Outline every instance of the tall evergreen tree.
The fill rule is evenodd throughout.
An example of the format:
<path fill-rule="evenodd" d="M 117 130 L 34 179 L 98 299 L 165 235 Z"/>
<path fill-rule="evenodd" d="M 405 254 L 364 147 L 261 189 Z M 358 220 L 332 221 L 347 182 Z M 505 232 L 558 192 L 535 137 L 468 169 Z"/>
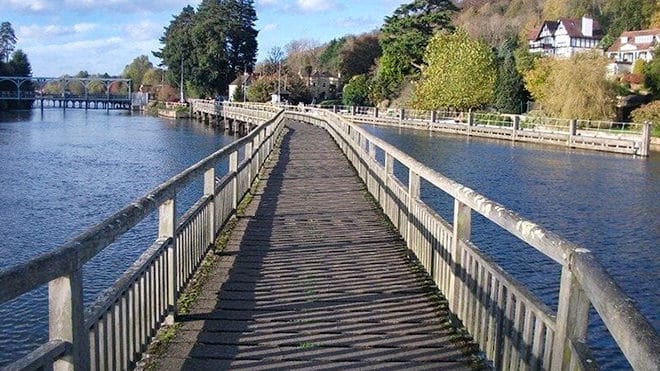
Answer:
<path fill-rule="evenodd" d="M 0 25 L 0 61 L 9 62 L 9 59 L 17 41 L 14 31 L 10 22 L 2 22 Z"/>
<path fill-rule="evenodd" d="M 508 113 L 521 113 L 522 105 L 528 98 L 528 93 L 525 91 L 523 78 L 516 68 L 516 62 L 514 52 L 517 46 L 517 40 L 515 35 L 510 35 L 498 50 L 497 60 L 498 64 L 494 96 L 494 105 L 498 110 Z"/>
<path fill-rule="evenodd" d="M 192 67 L 195 63 L 195 57 L 193 51 L 190 30 L 195 21 L 196 15 L 194 8 L 188 5 L 182 9 L 181 13 L 175 16 L 165 30 L 164 35 L 159 39 L 163 46 L 159 51 L 152 52 L 154 56 L 161 59 L 162 65 L 167 66 L 166 78 L 171 85 L 180 86 L 181 67 L 183 69 L 185 79 L 190 79 Z"/>
<path fill-rule="evenodd" d="M 153 54 L 163 60 L 163 64 L 168 67 L 168 79 L 172 82 L 178 82 L 181 71 L 181 65 L 183 64 L 186 86 L 202 95 L 209 96 L 226 93 L 228 85 L 236 76 L 246 71 L 252 71 L 256 60 L 257 43 L 256 38 L 258 32 L 255 28 L 256 14 L 252 0 L 202 0 L 196 11 L 190 6 L 183 9 L 182 13 L 175 17 L 167 28 L 161 41 L 164 45 L 162 49 Z"/>
<path fill-rule="evenodd" d="M 416 67 L 422 64 L 425 49 L 433 34 L 443 29 L 451 29 L 451 17 L 458 10 L 451 0 L 415 0 L 410 3 L 402 5 L 396 9 L 392 16 L 386 17 L 382 30 L 383 37 L 381 43 L 384 54 L 399 55 L 406 64 L 398 67 L 406 74 L 416 72 Z"/>

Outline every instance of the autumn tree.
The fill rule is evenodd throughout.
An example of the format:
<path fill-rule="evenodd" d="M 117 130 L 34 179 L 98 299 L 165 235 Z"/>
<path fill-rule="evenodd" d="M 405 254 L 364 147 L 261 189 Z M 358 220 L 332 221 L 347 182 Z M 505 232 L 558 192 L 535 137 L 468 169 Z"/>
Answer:
<path fill-rule="evenodd" d="M 459 30 L 453 33 L 438 32 L 431 40 L 424 55 L 425 68 L 423 68 L 421 78 L 415 90 L 414 99 L 414 107 L 422 109 L 455 108 L 463 110 L 481 106 L 492 102 L 496 78 L 495 56 L 490 48 L 481 41 L 471 39 L 465 31 Z"/>
<path fill-rule="evenodd" d="M 397 8 L 392 16 L 386 17 L 384 25 L 381 29 L 382 37 L 380 41 L 383 55 L 380 59 L 374 80 L 374 97 L 382 99 L 388 97 L 399 88 L 403 81 L 405 76 L 418 73 L 422 63 L 425 49 L 434 33 L 444 29 L 452 29 L 451 18 L 458 10 L 451 0 L 415 0 Z"/>
<path fill-rule="evenodd" d="M 568 59 L 555 59 L 545 58 L 538 61 L 535 68 L 525 75 L 526 86 L 536 100 L 542 104 L 543 111 L 550 116 L 569 119 L 584 119 L 588 120 L 611 119 L 615 116 L 615 105 L 616 91 L 614 83 L 605 78 L 609 59 L 597 53 L 580 53 Z"/>
<path fill-rule="evenodd" d="M 354 76 L 368 73 L 373 69 L 376 60 L 382 53 L 377 33 L 369 33 L 347 38 L 339 53 L 339 71 L 345 82 Z"/>
<path fill-rule="evenodd" d="M 126 65 L 122 73 L 122 77 L 133 80 L 131 82 L 133 91 L 137 91 L 143 83 L 144 77 L 149 70 L 153 68 L 153 64 L 149 60 L 148 56 L 144 55 L 135 58 L 130 64 Z"/>
<path fill-rule="evenodd" d="M 660 96 L 660 57 L 657 52 L 653 57 L 652 60 L 645 64 L 644 69 L 645 80 L 645 84 L 657 98 Z"/>

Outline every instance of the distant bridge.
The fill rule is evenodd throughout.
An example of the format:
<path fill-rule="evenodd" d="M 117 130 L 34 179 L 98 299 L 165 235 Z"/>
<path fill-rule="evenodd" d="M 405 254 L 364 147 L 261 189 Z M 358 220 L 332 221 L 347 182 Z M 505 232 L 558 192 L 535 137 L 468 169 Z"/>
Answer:
<path fill-rule="evenodd" d="M 0 82 L 11 82 L 0 88 L 0 100 L 33 101 L 33 105 L 41 108 L 52 107 L 65 109 L 69 108 L 88 109 L 124 109 L 129 110 L 133 104 L 131 90 L 131 79 L 95 77 L 84 78 L 66 77 L 53 78 L 49 77 L 30 77 L 0 76 Z M 127 93 L 112 93 L 113 87 L 120 88 L 123 84 L 126 88 Z"/>

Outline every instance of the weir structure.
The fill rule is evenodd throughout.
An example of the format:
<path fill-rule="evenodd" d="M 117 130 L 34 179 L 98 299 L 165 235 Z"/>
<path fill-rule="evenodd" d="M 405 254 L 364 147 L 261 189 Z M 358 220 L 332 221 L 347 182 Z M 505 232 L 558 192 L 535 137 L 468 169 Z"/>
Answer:
<path fill-rule="evenodd" d="M 133 103 L 131 91 L 131 79 L 100 77 L 77 78 L 73 77 L 32 77 L 0 76 L 0 84 L 5 83 L 0 92 L 0 100 L 31 101 L 40 108 L 52 107 L 65 109 L 70 108 L 85 109 L 130 110 Z"/>
<path fill-rule="evenodd" d="M 261 170 L 290 130 L 297 130 L 290 122 L 304 123 L 324 130 L 352 166 L 354 173 L 396 229 L 411 259 L 419 263 L 424 273 L 446 298 L 448 308 L 467 330 L 488 360 L 497 369 L 587 370 L 598 368 L 587 346 L 589 310 L 595 309 L 633 368 L 652 371 L 660 366 L 660 337 L 590 251 L 580 247 L 468 188 L 436 172 L 342 117 L 328 110 L 233 103 L 221 106 L 216 114 L 235 119 L 249 118 L 259 124 L 244 137 L 210 155 L 58 249 L 0 272 L 0 303 L 4 303 L 48 283 L 50 341 L 10 367 L 17 369 L 80 369 L 108 370 L 133 368 L 160 326 L 182 319 L 177 314 L 177 299 L 223 227 L 236 216 L 237 207 L 259 176 Z M 476 212 L 554 261 L 561 267 L 558 309 L 553 311 L 471 242 L 471 219 Z M 158 238 L 122 277 L 87 309 L 82 305 L 82 266 L 90 259 L 149 215 L 157 212 L 159 220 Z M 421 184 L 448 194 L 454 201 L 453 219 L 445 220 L 420 199 Z M 185 185 L 199 178 L 203 179 L 203 197 L 177 221 L 175 214 L 177 192 Z M 346 232 L 346 248 L 351 249 L 350 238 L 366 240 L 374 233 L 370 228 L 355 228 Z M 296 351 L 323 355 L 324 346 L 300 343 Z M 315 186 L 331 192 L 344 193 L 342 182 L 333 182 L 329 181 Z M 394 173 L 395 162 L 408 170 L 407 182 L 403 183 Z M 293 205 L 291 199 L 272 194 L 269 203 Z M 286 167 L 273 181 L 287 177 L 287 172 L 310 167 L 306 165 Z M 216 166 L 226 160 L 230 167 L 226 174 L 217 173 Z M 343 270 L 361 269 L 355 261 L 345 260 Z M 327 211 L 324 220 L 330 223 L 339 222 Z M 417 284 L 403 280 L 396 283 L 402 287 Z M 257 233 L 246 237 L 255 240 L 263 237 Z M 260 205 L 255 205 L 254 217 L 258 218 Z M 336 171 L 333 167 L 326 170 L 329 175 Z M 264 357 L 266 365 L 274 358 Z M 235 355 L 240 360 L 240 349 Z"/>

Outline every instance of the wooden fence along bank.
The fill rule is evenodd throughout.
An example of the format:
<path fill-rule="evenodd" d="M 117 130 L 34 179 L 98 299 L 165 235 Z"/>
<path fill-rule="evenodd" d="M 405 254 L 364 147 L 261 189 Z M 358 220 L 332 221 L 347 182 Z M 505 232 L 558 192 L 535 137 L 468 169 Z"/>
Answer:
<path fill-rule="evenodd" d="M 498 204 L 434 171 L 343 118 L 327 110 L 309 109 L 305 112 L 266 105 L 226 104 L 216 108 L 215 114 L 238 120 L 250 119 L 259 124 L 248 135 L 204 159 L 60 248 L 25 263 L 0 272 L 0 304 L 48 283 L 50 341 L 10 367 L 20 369 L 50 368 L 63 369 L 125 369 L 133 367 L 158 327 L 174 312 L 177 297 L 223 224 L 235 214 L 236 207 L 248 190 L 282 130 L 284 119 L 293 119 L 322 127 L 330 133 L 429 275 L 447 298 L 452 312 L 461 320 L 481 349 L 497 369 L 591 369 L 596 367 L 586 343 L 589 307 L 595 308 L 633 368 L 641 370 L 654 370 L 660 367 L 660 336 L 624 294 L 590 251 L 575 245 Z M 470 242 L 471 216 L 475 211 L 561 265 L 559 302 L 557 313 L 550 309 Z M 159 237 L 122 277 L 88 308 L 82 305 L 82 265 L 156 209 L 159 216 Z M 454 213 L 452 223 L 443 219 L 420 199 L 420 185 L 422 180 L 454 198 Z M 204 178 L 204 195 L 179 221 L 174 218 L 176 192 L 197 177 Z M 392 173 L 395 160 L 408 169 L 408 181 L 405 185 Z M 229 172 L 216 182 L 216 163 L 229 159 Z"/>

